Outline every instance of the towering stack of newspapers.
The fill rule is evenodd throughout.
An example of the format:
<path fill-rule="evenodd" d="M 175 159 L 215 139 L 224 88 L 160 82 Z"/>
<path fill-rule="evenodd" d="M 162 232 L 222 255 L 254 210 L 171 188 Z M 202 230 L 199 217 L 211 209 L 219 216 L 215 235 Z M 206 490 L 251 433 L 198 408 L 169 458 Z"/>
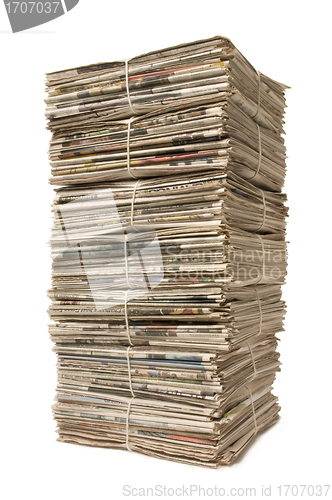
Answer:
<path fill-rule="evenodd" d="M 227 38 L 217 37 L 152 52 L 124 61 L 97 64 L 47 74 L 47 117 L 52 136 L 50 147 L 51 183 L 56 186 L 53 209 L 54 221 L 50 244 L 53 261 L 50 315 L 50 331 L 57 355 L 58 383 L 54 411 L 60 441 L 102 447 L 127 449 L 156 457 L 215 468 L 233 462 L 253 437 L 277 421 L 280 406 L 270 390 L 280 366 L 276 335 L 283 330 L 285 305 L 280 296 L 286 273 L 285 221 L 287 214 L 283 189 L 286 168 L 283 126 L 286 87 L 256 71 Z"/>

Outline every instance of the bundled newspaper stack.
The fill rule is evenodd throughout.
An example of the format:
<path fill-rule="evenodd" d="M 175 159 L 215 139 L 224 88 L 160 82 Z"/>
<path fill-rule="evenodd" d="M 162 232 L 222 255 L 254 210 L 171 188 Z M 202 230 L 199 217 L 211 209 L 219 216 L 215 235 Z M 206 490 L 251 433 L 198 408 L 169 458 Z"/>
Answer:
<path fill-rule="evenodd" d="M 54 412 L 61 441 L 104 447 L 125 448 L 161 458 L 212 467 L 231 463 L 256 433 L 274 424 L 278 417 L 279 405 L 270 390 L 279 367 L 276 335 L 282 330 L 285 307 L 280 291 L 286 275 L 285 219 L 288 214 L 282 189 L 285 176 L 285 149 L 283 136 L 284 86 L 257 72 L 228 39 L 217 37 L 143 55 L 124 62 L 105 63 L 47 74 L 47 114 L 53 135 L 50 146 L 51 183 L 57 186 L 53 205 L 54 223 L 50 242 L 53 261 L 50 315 L 50 331 L 58 358 L 58 384 Z"/>

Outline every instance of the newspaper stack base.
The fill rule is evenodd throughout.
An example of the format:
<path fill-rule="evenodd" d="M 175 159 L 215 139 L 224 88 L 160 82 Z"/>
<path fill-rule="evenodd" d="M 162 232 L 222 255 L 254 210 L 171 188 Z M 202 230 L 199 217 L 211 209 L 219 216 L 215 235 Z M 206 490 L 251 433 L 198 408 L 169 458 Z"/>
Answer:
<path fill-rule="evenodd" d="M 142 55 L 127 61 L 114 61 L 47 74 L 47 117 L 52 136 L 50 147 L 51 182 L 55 187 L 51 252 L 53 261 L 50 315 L 50 333 L 57 356 L 58 384 L 53 409 L 60 441 L 99 447 L 125 449 L 184 463 L 214 468 L 232 463 L 255 435 L 277 422 L 279 410 L 277 397 L 272 394 L 272 386 L 280 366 L 276 335 L 283 330 L 285 307 L 280 291 L 286 276 L 286 197 L 282 190 L 286 171 L 283 126 L 286 87 L 257 72 L 227 38 L 216 37 Z"/>

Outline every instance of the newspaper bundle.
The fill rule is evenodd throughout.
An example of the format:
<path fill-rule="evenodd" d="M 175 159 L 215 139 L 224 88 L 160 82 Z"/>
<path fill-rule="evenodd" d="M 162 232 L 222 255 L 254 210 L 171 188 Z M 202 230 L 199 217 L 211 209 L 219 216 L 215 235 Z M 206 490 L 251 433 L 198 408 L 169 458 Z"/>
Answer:
<path fill-rule="evenodd" d="M 286 172 L 283 127 L 286 87 L 257 72 L 227 38 L 214 38 L 157 51 L 125 61 L 98 64 L 47 74 L 47 117 L 52 136 L 50 147 L 51 183 L 56 186 L 51 240 L 52 270 L 50 332 L 58 359 L 58 384 L 54 411 L 60 441 L 102 447 L 123 448 L 170 460 L 215 468 L 233 462 L 254 435 L 277 422 L 279 407 L 271 387 L 280 366 L 276 335 L 283 330 L 285 307 L 280 291 L 286 276 L 286 197 L 282 190 Z"/>

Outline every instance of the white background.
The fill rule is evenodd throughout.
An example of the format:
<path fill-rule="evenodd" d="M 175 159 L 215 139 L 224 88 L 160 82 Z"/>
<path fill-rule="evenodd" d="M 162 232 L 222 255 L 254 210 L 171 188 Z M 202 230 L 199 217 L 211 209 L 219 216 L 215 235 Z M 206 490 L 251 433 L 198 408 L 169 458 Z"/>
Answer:
<path fill-rule="evenodd" d="M 279 484 L 326 484 L 330 483 L 331 415 L 331 257 L 329 253 L 331 224 L 331 36 L 329 1 L 281 1 L 159 1 L 82 0 L 67 15 L 28 32 L 11 34 L 4 5 L 0 4 L 1 194 L 1 405 L 1 451 L 4 455 L 2 490 L 6 499 L 121 499 L 124 485 L 147 488 L 159 484 L 169 488 L 197 483 L 203 487 L 255 487 L 260 497 L 262 485 L 271 486 L 276 498 Z M 47 242 L 50 235 L 52 190 L 48 184 L 49 169 L 47 151 L 50 134 L 45 130 L 44 73 L 76 66 L 131 57 L 147 51 L 217 35 L 228 36 L 257 69 L 269 76 L 292 87 L 287 93 L 286 136 L 289 160 L 286 190 L 289 197 L 290 215 L 288 227 L 289 251 L 289 274 L 283 295 L 288 305 L 288 314 L 280 345 L 282 371 L 278 376 L 274 392 L 279 396 L 282 409 L 279 423 L 257 439 L 233 466 L 215 471 L 163 461 L 124 451 L 104 450 L 58 443 L 51 411 L 56 382 L 56 361 L 47 330 L 48 323 L 46 290 L 50 282 L 50 260 Z"/>

